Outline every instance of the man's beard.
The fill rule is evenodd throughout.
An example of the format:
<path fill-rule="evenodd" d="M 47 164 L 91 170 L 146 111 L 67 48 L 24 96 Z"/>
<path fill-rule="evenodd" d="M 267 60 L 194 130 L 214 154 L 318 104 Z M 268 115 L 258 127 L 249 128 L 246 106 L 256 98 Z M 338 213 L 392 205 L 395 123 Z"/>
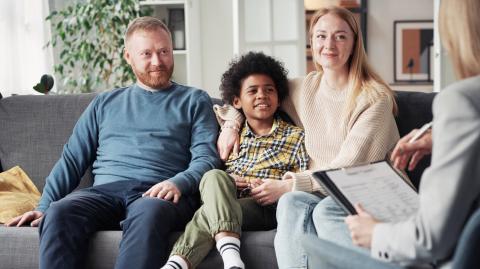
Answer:
<path fill-rule="evenodd" d="M 142 72 L 138 70 L 135 66 L 132 66 L 133 71 L 140 82 L 149 87 L 155 89 L 161 89 L 169 86 L 170 79 L 172 75 L 174 67 L 172 63 L 171 67 L 164 66 L 164 65 L 151 68 L 146 72 Z M 156 71 L 160 72 L 152 73 Z"/>

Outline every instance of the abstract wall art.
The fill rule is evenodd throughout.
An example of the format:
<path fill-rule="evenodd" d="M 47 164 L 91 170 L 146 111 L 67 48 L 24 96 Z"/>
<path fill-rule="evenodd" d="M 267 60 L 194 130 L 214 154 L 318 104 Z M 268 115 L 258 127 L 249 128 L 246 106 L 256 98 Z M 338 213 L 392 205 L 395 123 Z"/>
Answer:
<path fill-rule="evenodd" d="M 433 21 L 429 20 L 423 20 L 421 21 L 394 21 L 394 78 L 395 82 L 420 82 L 433 83 L 433 61 L 434 57 L 433 42 Z"/>

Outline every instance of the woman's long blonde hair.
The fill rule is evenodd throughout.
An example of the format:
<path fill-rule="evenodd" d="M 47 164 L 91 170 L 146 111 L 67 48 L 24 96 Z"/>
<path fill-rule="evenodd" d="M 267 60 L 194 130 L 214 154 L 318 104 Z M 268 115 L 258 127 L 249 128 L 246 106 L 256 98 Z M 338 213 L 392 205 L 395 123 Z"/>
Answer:
<path fill-rule="evenodd" d="M 478 75 L 480 74 L 480 0 L 442 0 L 440 5 L 439 18 L 439 23 L 440 37 L 444 46 L 450 55 L 457 78 L 462 79 Z"/>
<path fill-rule="evenodd" d="M 349 26 L 354 34 L 354 44 L 352 50 L 352 54 L 347 64 L 349 65 L 348 84 L 349 91 L 348 96 L 346 110 L 348 114 L 354 110 L 357 98 L 361 93 L 365 93 L 370 103 L 374 103 L 379 98 L 382 93 L 387 95 L 387 97 L 393 102 L 393 113 L 397 114 L 397 106 L 394 97 L 394 93 L 378 74 L 368 64 L 363 42 L 362 34 L 358 23 L 353 14 L 346 9 L 336 6 L 320 8 L 312 17 L 310 24 L 309 31 L 310 43 L 312 51 L 312 55 L 315 55 L 312 41 L 313 33 L 313 29 L 318 20 L 323 16 L 327 14 L 333 14 L 344 20 Z M 318 72 L 324 73 L 322 68 L 315 60 L 315 66 Z"/>

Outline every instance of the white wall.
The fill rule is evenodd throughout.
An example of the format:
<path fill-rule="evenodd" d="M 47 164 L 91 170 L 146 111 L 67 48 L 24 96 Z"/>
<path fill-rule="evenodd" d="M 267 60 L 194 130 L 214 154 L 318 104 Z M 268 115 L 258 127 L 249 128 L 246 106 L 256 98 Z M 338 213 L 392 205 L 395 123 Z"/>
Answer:
<path fill-rule="evenodd" d="M 212 97 L 220 97 L 219 87 L 222 73 L 227 69 L 229 63 L 233 56 L 233 32 L 232 1 L 218 0 L 201 0 L 200 11 L 200 20 L 201 46 L 202 62 L 201 66 L 202 70 L 202 79 L 203 89 L 207 91 Z"/>
<path fill-rule="evenodd" d="M 305 40 L 303 37 L 305 33 L 304 24 L 303 1 L 297 3 L 296 0 L 286 0 L 282 1 L 274 0 L 262 2 L 255 0 L 244 2 L 256 5 L 263 3 L 273 13 L 289 13 L 296 12 L 290 7 L 293 5 L 297 8 L 296 10 L 299 14 L 288 16 L 278 16 L 276 21 L 279 26 L 274 24 L 275 20 L 270 21 L 270 17 L 266 16 L 269 19 L 253 16 L 251 20 L 254 27 L 260 25 L 266 26 L 271 25 L 266 30 L 272 30 L 272 36 L 276 38 L 266 38 L 266 42 L 258 42 L 248 43 L 241 38 L 242 34 L 236 33 L 241 36 L 234 38 L 234 28 L 238 28 L 239 24 L 243 27 L 243 20 L 249 21 L 249 18 L 245 18 L 238 7 L 233 8 L 237 1 L 231 0 L 200 0 L 200 24 L 202 87 L 205 90 L 213 97 L 220 97 L 219 87 L 221 80 L 221 76 L 227 69 L 229 63 L 236 54 L 237 51 L 247 51 L 252 48 L 256 50 L 258 46 L 262 46 L 269 47 L 264 52 L 275 56 L 285 63 L 286 67 L 290 70 L 290 78 L 305 74 Z M 273 32 L 274 29 L 283 29 L 282 34 L 286 34 L 288 38 L 283 37 L 277 33 L 277 36 Z M 257 32 L 255 34 L 261 33 L 261 36 L 269 36 L 268 32 Z M 280 22 L 288 24 L 290 20 L 291 30 Z M 234 20 L 240 21 L 234 27 Z M 275 5 L 285 5 L 282 9 Z M 239 43 L 235 48 L 235 40 Z M 294 28 L 297 24 L 298 28 Z M 301 54 L 300 58 L 297 57 Z"/>
<path fill-rule="evenodd" d="M 434 91 L 438 92 L 453 82 L 457 80 L 454 72 L 452 64 L 449 58 L 448 54 L 443 46 L 441 46 L 438 23 L 439 9 L 441 0 L 434 0 L 434 7 L 435 15 L 434 22 L 435 32 L 438 33 L 434 36 L 435 48 L 435 68 L 435 77 L 440 78 L 434 81 Z"/>
<path fill-rule="evenodd" d="M 394 83 L 393 68 L 393 24 L 395 20 L 433 20 L 434 8 L 433 0 L 369 0 L 368 4 L 367 41 L 369 61 L 374 68 L 387 83 Z M 201 36 L 202 58 L 202 81 L 203 87 L 211 96 L 219 97 L 219 87 L 221 76 L 226 69 L 233 56 L 233 38 L 232 29 L 233 25 L 232 4 L 233 1 L 217 0 L 202 0 L 201 5 Z M 393 84 L 392 89 L 399 90 L 432 91 L 433 85 L 398 86 Z"/>
<path fill-rule="evenodd" d="M 368 57 L 372 66 L 387 83 L 393 83 L 394 79 L 393 56 L 394 58 L 393 43 L 394 37 L 393 33 L 394 23 L 395 20 L 433 20 L 434 8 L 433 0 L 368 0 L 367 35 Z M 433 91 L 433 85 L 400 86 L 392 85 L 393 90 Z"/>

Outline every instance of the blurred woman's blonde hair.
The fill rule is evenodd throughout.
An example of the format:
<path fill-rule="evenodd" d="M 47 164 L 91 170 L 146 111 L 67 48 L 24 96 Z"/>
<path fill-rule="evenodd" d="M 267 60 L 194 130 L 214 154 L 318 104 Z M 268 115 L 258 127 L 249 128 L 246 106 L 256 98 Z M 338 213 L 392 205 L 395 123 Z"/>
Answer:
<path fill-rule="evenodd" d="M 478 75 L 480 74 L 480 0 L 442 0 L 440 5 L 439 18 L 439 23 L 440 37 L 444 46 L 450 55 L 457 78 L 462 79 Z"/>
<path fill-rule="evenodd" d="M 344 8 L 336 6 L 327 7 L 321 8 L 312 16 L 309 28 L 309 38 L 312 51 L 312 55 L 315 55 L 314 51 L 314 47 L 312 43 L 313 29 L 318 20 L 323 16 L 327 14 L 334 14 L 346 22 L 351 29 L 354 35 L 354 43 L 351 56 L 347 63 L 349 65 L 348 72 L 348 88 L 349 90 L 347 102 L 346 112 L 349 113 L 354 110 L 358 96 L 363 93 L 368 99 L 370 103 L 374 103 L 383 93 L 393 102 L 393 113 L 397 114 L 397 106 L 394 97 L 394 93 L 378 74 L 372 69 L 368 63 L 366 54 L 363 43 L 363 38 L 359 24 L 351 12 Z M 323 73 L 323 68 L 314 60 L 317 71 Z"/>

